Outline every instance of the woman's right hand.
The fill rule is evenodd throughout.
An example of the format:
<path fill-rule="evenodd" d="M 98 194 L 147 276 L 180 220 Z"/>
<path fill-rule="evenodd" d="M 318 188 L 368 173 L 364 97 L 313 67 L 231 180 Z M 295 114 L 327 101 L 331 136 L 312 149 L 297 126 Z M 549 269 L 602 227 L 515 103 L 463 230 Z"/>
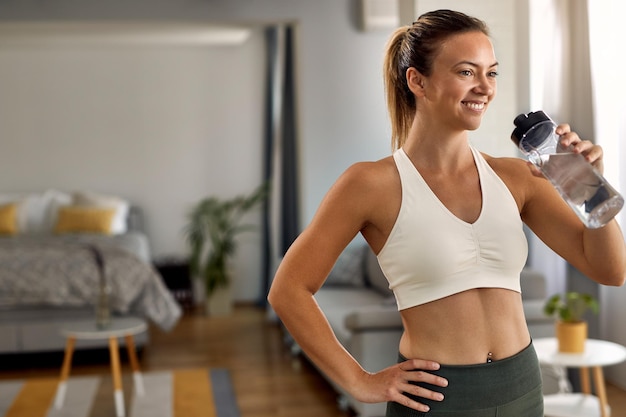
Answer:
<path fill-rule="evenodd" d="M 396 402 L 407 407 L 423 412 L 429 411 L 429 407 L 410 398 L 404 393 L 436 401 L 441 401 L 445 398 L 442 393 L 429 390 L 410 383 L 413 382 L 423 382 L 436 386 L 445 387 L 449 384 L 446 379 L 428 372 L 440 369 L 439 363 L 431 361 L 416 359 L 409 359 L 374 373 L 369 373 L 367 378 L 362 379 L 363 384 L 355 389 L 354 396 L 357 400 L 368 403 L 383 402 Z"/>

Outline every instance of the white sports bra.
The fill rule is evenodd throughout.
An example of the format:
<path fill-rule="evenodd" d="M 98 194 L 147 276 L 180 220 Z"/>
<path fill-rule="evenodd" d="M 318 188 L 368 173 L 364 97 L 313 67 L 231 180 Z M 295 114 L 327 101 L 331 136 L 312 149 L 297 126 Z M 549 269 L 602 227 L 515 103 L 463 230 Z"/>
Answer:
<path fill-rule="evenodd" d="M 525 263 L 528 252 L 527 242 L 517 205 L 509 190 L 477 150 L 471 148 L 480 179 L 482 198 L 482 210 L 477 220 L 470 224 L 460 219 L 450 212 L 432 191 L 402 149 L 395 151 L 393 155 L 401 179 L 402 199 L 399 213 L 388 239 L 378 255 L 378 261 L 395 295 L 399 310 L 423 304 L 474 288 L 502 288 L 520 292 L 520 273 Z"/>

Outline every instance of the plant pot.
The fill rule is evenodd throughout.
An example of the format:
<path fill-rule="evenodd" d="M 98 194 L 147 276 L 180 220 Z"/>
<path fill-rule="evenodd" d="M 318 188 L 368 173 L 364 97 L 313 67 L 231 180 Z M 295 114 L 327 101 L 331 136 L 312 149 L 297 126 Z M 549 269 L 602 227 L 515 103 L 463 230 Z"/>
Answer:
<path fill-rule="evenodd" d="M 227 316 L 232 314 L 233 308 L 233 293 L 231 284 L 223 287 L 217 287 L 206 299 L 206 313 L 210 316 Z"/>
<path fill-rule="evenodd" d="M 585 349 L 585 342 L 587 338 L 587 322 L 583 321 L 577 322 L 570 322 L 556 321 L 556 335 L 558 342 L 558 351 L 562 353 L 583 353 Z"/>
<path fill-rule="evenodd" d="M 207 297 L 206 294 L 206 289 L 204 281 L 201 277 L 195 276 L 192 280 L 192 284 L 193 300 L 194 306 L 198 308 L 198 311 L 202 311 L 206 302 Z"/>

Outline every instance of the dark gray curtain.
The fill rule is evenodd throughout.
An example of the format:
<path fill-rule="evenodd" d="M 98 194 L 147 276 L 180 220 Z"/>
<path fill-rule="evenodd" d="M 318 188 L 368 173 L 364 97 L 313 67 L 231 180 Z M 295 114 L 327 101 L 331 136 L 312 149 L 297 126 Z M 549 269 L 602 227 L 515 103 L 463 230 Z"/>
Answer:
<path fill-rule="evenodd" d="M 293 30 L 291 26 L 280 25 L 266 28 L 267 65 L 266 104 L 264 158 L 264 178 L 271 183 L 271 196 L 266 202 L 264 209 L 263 235 L 264 239 L 263 256 L 264 284 L 265 293 L 261 299 L 264 303 L 277 264 L 299 233 L 298 175 L 295 79 L 294 75 Z"/>

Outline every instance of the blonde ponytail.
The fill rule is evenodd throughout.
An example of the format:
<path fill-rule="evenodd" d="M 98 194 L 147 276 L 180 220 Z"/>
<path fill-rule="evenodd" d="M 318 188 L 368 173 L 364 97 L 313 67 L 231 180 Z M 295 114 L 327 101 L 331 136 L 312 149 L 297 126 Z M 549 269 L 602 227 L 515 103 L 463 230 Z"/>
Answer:
<path fill-rule="evenodd" d="M 384 84 L 388 109 L 391 125 L 391 131 L 392 149 L 395 150 L 401 147 L 405 141 L 415 114 L 415 99 L 408 87 L 406 81 L 406 69 L 408 68 L 406 60 L 406 38 L 409 27 L 405 26 L 397 29 L 392 35 L 387 45 L 383 68 Z"/>

